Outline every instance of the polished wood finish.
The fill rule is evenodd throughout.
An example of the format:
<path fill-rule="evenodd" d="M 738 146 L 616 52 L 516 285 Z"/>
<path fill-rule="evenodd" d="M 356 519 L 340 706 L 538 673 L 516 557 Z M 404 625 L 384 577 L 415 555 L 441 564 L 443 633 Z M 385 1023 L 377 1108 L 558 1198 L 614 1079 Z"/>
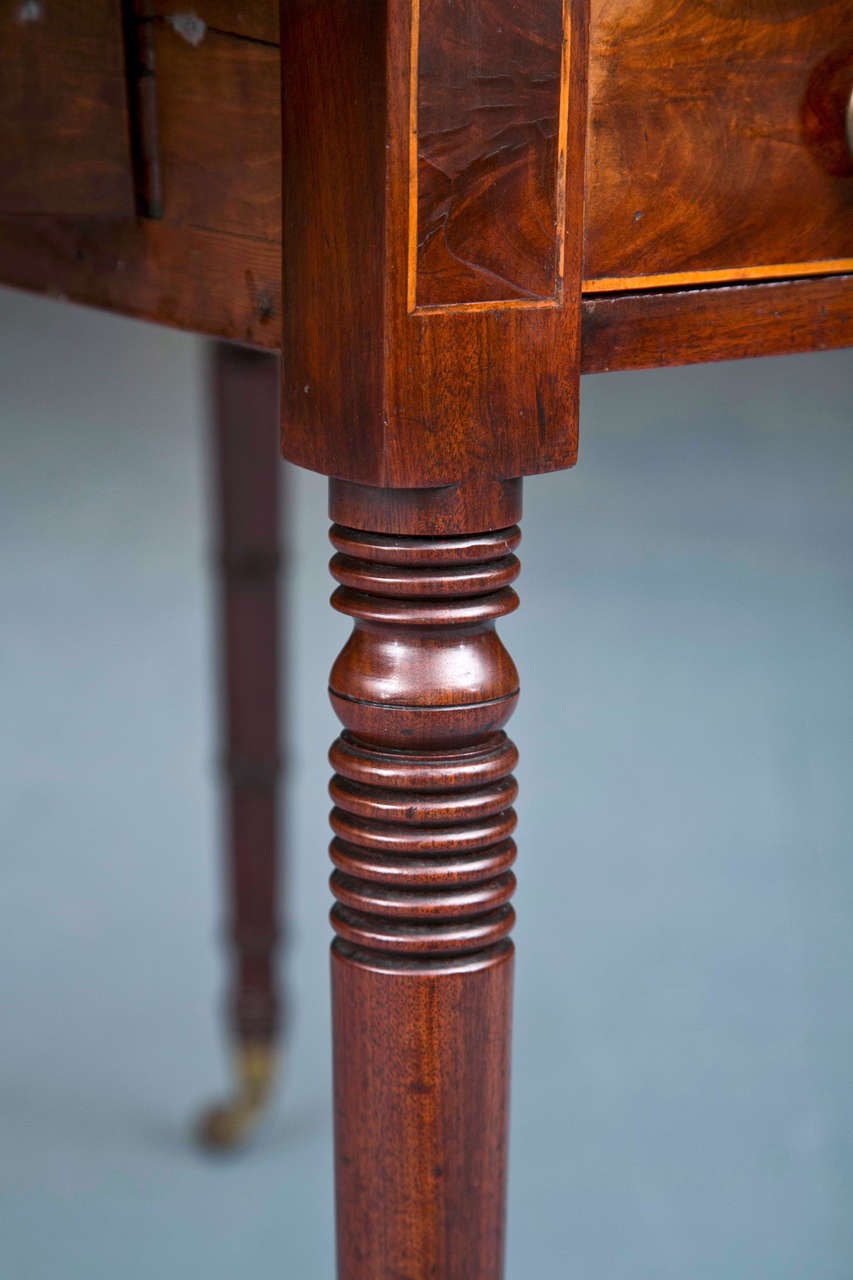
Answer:
<path fill-rule="evenodd" d="M 14 0 L 0 8 L 0 213 L 130 217 L 135 209 L 128 129 L 126 88 L 121 7 L 113 0 L 64 0 L 60 5 L 41 0 Z"/>
<path fill-rule="evenodd" d="M 280 260 L 277 247 L 208 232 L 192 232 L 146 221 L 103 225 L 93 221 L 0 218 L 0 278 L 4 283 L 81 302 L 274 351 L 280 340 L 281 316 Z M 593 373 L 853 346 L 852 275 L 710 289 L 678 290 L 583 299 L 581 373 Z"/>
<path fill-rule="evenodd" d="M 853 53 L 848 39 L 850 3 L 730 6 L 721 10 L 672 1 L 657 21 L 638 20 L 636 6 L 625 0 L 596 0 L 591 16 L 591 101 L 586 288 L 593 290 L 743 278 L 746 272 L 779 277 L 820 270 L 850 259 L 850 161 L 842 133 L 845 98 L 853 84 Z M 277 5 L 271 0 L 233 6 L 211 1 L 193 6 L 202 34 L 195 44 L 175 24 L 176 6 L 155 1 L 158 80 L 168 99 L 160 115 L 176 132 L 166 143 L 176 221 L 242 235 L 278 238 L 278 197 L 280 160 L 278 84 L 276 69 Z M 639 149 L 656 146 L 687 157 L 685 129 L 693 130 L 702 162 L 701 187 L 692 186 L 676 212 L 671 201 L 653 199 L 660 189 L 660 164 L 639 165 L 632 150 L 641 122 L 649 136 Z M 812 231 L 797 223 L 789 236 L 792 191 L 800 208 L 841 244 L 818 243 L 792 259 L 789 245 Z M 662 217 L 690 219 L 688 236 L 717 235 L 716 246 L 701 244 L 702 263 L 684 265 L 682 227 L 658 227 Z M 533 209 L 549 197 L 529 159 L 508 167 L 517 187 L 521 168 Z M 617 263 L 625 244 L 642 246 L 655 237 L 655 262 L 640 270 Z M 689 79 L 691 110 L 679 110 L 682 93 L 666 104 L 658 65 L 672 80 Z M 747 221 L 736 233 L 749 252 L 731 257 L 732 222 L 748 207 Z M 548 90 L 533 83 L 526 96 L 516 88 L 515 114 Z M 507 82 L 485 77 L 471 83 L 486 98 Z M 596 246 L 601 235 L 609 238 L 609 265 L 599 270 Z M 633 183 L 647 182 L 648 209 L 632 197 Z M 497 130 L 508 105 L 503 103 L 484 113 Z M 452 175 L 480 186 L 475 163 Z M 815 181 L 830 184 L 829 206 L 824 191 L 812 192 Z M 545 7 L 527 15 L 534 26 L 545 18 Z M 769 234 L 784 248 L 761 247 Z M 721 107 L 720 84 L 732 85 Z M 696 67 L 709 65 L 698 85 Z M 709 210 L 722 229 L 708 223 Z M 716 170 L 705 162 L 719 156 Z M 744 164 L 731 155 L 735 145 Z"/>
<path fill-rule="evenodd" d="M 518 699 L 518 674 L 494 627 L 514 607 L 521 475 L 570 466 L 576 461 L 579 372 L 842 346 L 851 342 L 851 159 L 843 143 L 843 109 L 853 81 L 852 0 L 347 0 L 286 0 L 279 81 L 275 0 L 199 0 L 192 10 L 138 0 L 147 42 L 139 58 L 128 48 L 139 208 L 163 218 L 104 220 L 110 200 L 83 207 L 72 193 L 91 156 L 30 185 L 39 199 L 0 207 L 58 216 L 0 217 L 0 279 L 283 351 L 282 447 L 287 458 L 329 474 L 336 606 L 355 626 L 331 674 L 331 700 L 344 728 L 331 753 L 336 1172 L 339 1280 L 499 1280 L 502 1272 L 512 971 L 515 751 L 503 729 Z M 261 399 L 271 404 L 270 364 L 233 352 L 220 365 L 230 763 L 230 839 L 236 964 L 231 1018 L 242 1071 L 237 1098 L 207 1117 L 207 1140 L 231 1143 L 255 1117 L 269 1080 L 277 1014 L 274 976 L 275 700 L 274 482 L 261 459 Z M 66 52 L 53 24 L 47 65 L 61 64 Z M 4 125 L 14 131 L 26 98 L 18 91 Z M 104 0 L 78 0 L 67 12 L 94 11 Z M 15 197 L 20 165 L 1 178 Z M 37 127 L 56 118 L 55 94 Z"/>
<path fill-rule="evenodd" d="M 332 669 L 329 695 L 345 730 L 332 748 L 333 924 L 337 936 L 332 951 L 339 1280 L 405 1275 L 414 1280 L 498 1280 L 502 1276 L 512 975 L 514 815 L 516 750 L 503 731 L 518 698 L 518 675 L 495 630 L 495 621 L 515 608 L 517 526 L 479 534 L 415 536 L 334 526 L 332 572 L 339 585 L 331 603 L 354 620 L 354 632 Z M 375 525 L 377 508 L 364 512 Z"/>
<path fill-rule="evenodd" d="M 362 0 L 342 7 L 294 0 L 282 8 L 283 106 L 283 292 L 288 301 L 283 326 L 283 452 L 291 460 L 341 479 L 396 488 L 448 485 L 473 475 L 515 476 L 572 465 L 576 457 L 587 10 L 579 0 L 568 11 L 565 56 L 554 33 L 562 29 L 562 0 L 545 0 L 555 57 L 565 58 L 565 83 L 552 88 L 564 101 L 565 164 L 559 164 L 560 146 L 543 148 L 553 158 L 551 237 L 560 272 L 548 303 L 521 306 L 515 297 L 484 306 L 466 283 L 463 303 L 421 307 L 416 288 L 425 266 L 411 236 L 422 201 L 420 156 L 439 158 L 441 141 L 423 132 L 423 118 L 436 129 L 442 118 L 436 62 L 451 62 L 456 77 L 465 49 L 458 50 L 440 22 L 429 21 L 422 41 L 417 32 L 419 9 L 406 0 Z M 457 126 L 466 140 L 453 204 L 454 237 L 479 242 L 479 277 L 489 262 L 530 281 L 496 201 L 496 189 L 509 183 L 517 207 L 526 183 L 506 167 L 502 145 L 472 126 L 472 102 L 464 102 Z M 489 50 L 479 60 L 492 76 L 505 75 L 504 96 L 511 137 L 531 110 L 530 87 L 543 66 L 539 53 L 518 35 L 502 43 L 499 24 L 487 24 Z M 459 298 L 460 280 L 444 279 L 442 298 Z M 449 105 L 455 94 L 449 82 L 443 89 Z"/>
<path fill-rule="evenodd" d="M 522 481 L 518 479 L 508 481 L 482 478 L 438 489 L 415 488 L 404 490 L 381 489 L 345 481 L 329 481 L 329 510 L 331 518 L 341 524 L 357 526 L 369 530 L 382 530 L 390 534 L 425 535 L 473 533 L 505 528 L 520 521 L 522 506 Z"/>
<path fill-rule="evenodd" d="M 824 278 L 586 299 L 584 305 L 582 369 L 587 373 L 646 368 L 822 350 L 853 346 L 853 275 Z"/>
<path fill-rule="evenodd" d="M 166 176 L 162 197 L 164 225 L 153 230 L 146 222 L 0 218 L 0 280 L 272 350 L 282 342 L 279 225 L 281 143 L 277 61 L 278 6 L 271 0 L 254 0 L 234 6 L 212 0 L 192 6 L 204 36 L 194 44 L 171 25 L 176 6 L 151 0 L 157 19 L 151 24 L 157 71 L 159 149 Z M 753 288 L 697 290 L 683 287 L 685 272 L 673 272 L 664 281 L 683 286 L 629 297 L 624 292 L 582 300 L 582 369 L 587 372 L 758 354 L 774 354 L 849 344 L 846 278 L 793 282 L 768 294 L 763 281 Z M 824 172 L 843 185 L 851 163 L 841 134 L 848 61 L 843 47 L 809 79 L 802 107 L 803 131 Z M 609 5 L 592 8 L 592 64 L 600 69 L 604 55 Z M 776 13 L 777 42 L 804 18 L 794 5 Z M 716 46 L 731 36 L 734 10 L 721 11 Z M 597 192 L 588 183 L 586 216 L 593 221 L 600 206 Z M 785 277 L 777 262 L 738 270 Z M 794 274 L 826 270 L 819 263 L 794 263 Z M 740 18 L 756 31 L 760 15 L 754 8 Z M 835 22 L 836 3 L 813 9 L 811 26 L 827 8 Z M 642 234 L 642 218 L 629 226 L 629 243 Z M 781 229 L 788 219 L 781 203 L 772 220 Z M 636 176 L 634 166 L 626 166 L 617 188 Z M 716 283 L 733 273 L 725 267 L 713 273 Z M 490 82 L 479 79 L 477 91 L 488 97 Z M 508 126 L 514 138 L 523 125 Z M 513 154 L 525 154 L 520 141 Z"/>
<path fill-rule="evenodd" d="M 149 319 L 267 349 L 278 347 L 281 319 L 280 260 L 276 247 L 253 242 L 250 254 L 242 240 L 207 232 L 189 232 L 145 221 L 104 226 L 94 222 L 0 218 L 0 278 L 4 283 Z M 581 372 L 592 373 L 839 348 L 853 345 L 853 275 L 708 289 L 678 290 L 583 299 Z"/>
<path fill-rule="evenodd" d="M 338 1280 L 367 1280 L 388 1275 L 447 1280 L 500 1280 L 503 1254 L 509 1033 L 513 975 L 511 950 L 499 949 L 486 957 L 434 963 L 430 975 L 379 963 L 342 945 L 332 952 L 333 1030 L 336 1045 L 335 1100 L 338 1201 Z"/>
<path fill-rule="evenodd" d="M 680 285 L 720 279 L 737 280 L 747 271 L 770 277 L 787 277 L 818 262 L 821 270 L 853 270 L 853 162 L 844 139 L 844 109 L 853 85 L 853 0 L 723 0 L 713 4 L 677 0 L 592 0 L 589 97 L 589 131 L 584 273 L 587 289 Z"/>
<path fill-rule="evenodd" d="M 699 288 L 727 284 L 774 281 L 782 279 L 796 279 L 837 274 L 842 275 L 853 269 L 853 258 L 811 260 L 807 262 L 775 262 L 758 265 L 693 271 L 674 271 L 639 277 L 630 275 L 588 280 L 584 281 L 585 297 L 590 298 L 615 293 L 632 293 L 637 297 L 641 292 L 654 292 L 669 288 Z"/>
<path fill-rule="evenodd" d="M 208 1114 L 202 1130 L 207 1142 L 229 1146 L 245 1136 L 257 1118 L 270 1084 L 280 1017 L 277 960 L 280 820 L 278 801 L 279 759 L 279 551 L 280 471 L 275 444 L 278 413 L 278 361 L 271 356 L 220 343 L 213 350 L 212 386 L 216 493 L 218 498 L 221 644 L 220 665 L 224 695 L 225 875 L 231 966 L 227 1024 L 238 1071 L 236 1098 Z"/>
<path fill-rule="evenodd" d="M 565 126 L 568 114 L 568 38 L 564 41 L 564 23 L 571 23 L 570 7 L 561 0 L 473 0 L 463 6 L 452 0 L 414 0 L 412 30 L 412 62 L 419 70 L 411 82 L 409 309 L 513 301 L 517 303 L 552 302 L 560 295 L 564 241 L 566 152 Z"/>

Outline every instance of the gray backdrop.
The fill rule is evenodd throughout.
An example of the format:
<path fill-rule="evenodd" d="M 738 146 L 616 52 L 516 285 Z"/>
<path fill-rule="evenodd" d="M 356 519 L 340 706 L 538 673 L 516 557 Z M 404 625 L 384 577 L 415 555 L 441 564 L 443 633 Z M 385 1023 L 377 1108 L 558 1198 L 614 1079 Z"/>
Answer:
<path fill-rule="evenodd" d="M 523 701 L 511 727 L 521 750 L 518 965 L 508 1276 L 591 1280 L 722 1280 L 729 1277 L 850 1279 L 853 1274 L 853 971 L 851 826 L 853 573 L 852 354 L 833 354 L 585 380 L 580 465 L 575 472 L 527 481 L 520 611 L 501 626 L 522 675 Z M 326 675 L 349 625 L 330 610 L 323 479 L 287 468 L 289 687 L 287 980 L 294 1014 L 275 1116 L 250 1154 L 221 1162 L 200 1157 L 186 1138 L 194 1108 L 223 1089 L 213 681 L 204 342 L 187 336 L 5 291 L 0 294 L 0 1027 L 0 1272 L 12 1280 L 171 1280 L 180 1276 L 331 1279 L 333 1266 L 327 981 L 327 747 L 337 728 L 325 697 Z"/>

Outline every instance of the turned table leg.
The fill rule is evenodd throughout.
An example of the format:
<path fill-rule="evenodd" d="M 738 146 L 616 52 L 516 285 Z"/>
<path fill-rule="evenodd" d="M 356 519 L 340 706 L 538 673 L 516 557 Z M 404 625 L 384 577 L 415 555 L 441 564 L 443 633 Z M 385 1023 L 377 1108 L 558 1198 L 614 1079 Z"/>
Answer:
<path fill-rule="evenodd" d="M 219 532 L 220 677 L 223 690 L 225 876 L 230 965 L 227 1023 L 234 1057 L 235 1089 L 232 1099 L 207 1111 L 200 1124 L 201 1140 L 214 1147 L 230 1147 L 247 1137 L 262 1111 L 273 1080 L 279 1017 L 279 996 L 276 969 L 279 822 L 277 788 L 279 765 L 279 594 L 278 590 L 280 466 L 276 445 L 278 418 L 278 360 L 226 343 L 214 347 L 212 371 L 213 449 Z"/>
<path fill-rule="evenodd" d="M 498 1280 L 502 1272 L 511 973 L 513 748 L 502 734 L 517 699 L 517 672 L 496 634 L 495 621 L 512 609 L 521 477 L 571 467 L 577 460 L 588 14 L 587 0 L 418 2 L 414 0 L 290 1 L 281 5 L 283 176 L 282 453 L 288 460 L 332 477 L 337 607 L 354 619 L 353 635 L 332 670 L 331 698 L 345 731 L 334 747 L 333 984 L 339 1280 Z"/>
<path fill-rule="evenodd" d="M 516 607 L 518 485 L 512 499 L 496 506 L 486 532 L 402 534 L 397 528 L 467 528 L 472 521 L 430 512 L 430 494 L 377 492 L 380 509 L 367 502 L 361 520 L 371 531 L 334 524 L 334 607 L 354 619 L 354 631 L 331 672 L 330 699 L 346 729 L 332 747 L 333 911 L 332 969 L 339 1280 L 499 1280 L 503 1258 L 513 946 L 511 942 L 516 781 L 511 777 L 518 753 L 503 731 L 518 699 L 518 673 L 495 631 L 495 621 Z M 352 517 L 357 503 L 335 500 L 361 488 L 332 484 L 332 514 Z"/>

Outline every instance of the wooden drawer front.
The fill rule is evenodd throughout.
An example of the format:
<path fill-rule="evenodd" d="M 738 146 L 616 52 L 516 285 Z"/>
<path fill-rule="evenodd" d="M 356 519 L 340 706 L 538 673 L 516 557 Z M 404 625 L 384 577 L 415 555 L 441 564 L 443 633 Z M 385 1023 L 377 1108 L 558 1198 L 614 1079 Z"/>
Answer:
<path fill-rule="evenodd" d="M 596 291 L 698 281 L 819 273 L 853 268 L 853 162 L 845 139 L 844 114 L 853 84 L 853 0 L 591 0 L 591 52 L 585 242 L 585 288 Z"/>

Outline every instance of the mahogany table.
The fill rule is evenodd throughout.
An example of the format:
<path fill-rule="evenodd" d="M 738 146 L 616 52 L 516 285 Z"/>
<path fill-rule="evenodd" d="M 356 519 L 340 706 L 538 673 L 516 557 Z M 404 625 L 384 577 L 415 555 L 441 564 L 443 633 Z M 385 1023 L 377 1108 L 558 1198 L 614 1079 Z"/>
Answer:
<path fill-rule="evenodd" d="M 196 0 L 192 12 L 169 0 L 20 0 L 2 9 L 0 280 L 242 343 L 220 353 L 217 377 L 236 964 L 232 1020 L 243 1072 L 236 1103 L 207 1118 L 207 1138 L 228 1143 L 255 1118 L 270 1074 L 277 1015 L 272 963 L 275 929 L 275 476 L 263 453 L 264 425 L 274 410 L 273 361 L 247 349 L 281 350 L 281 441 L 284 457 L 330 476 L 335 607 L 353 619 L 353 632 L 331 673 L 330 698 L 344 728 L 331 750 L 334 1034 L 338 1275 L 343 1280 L 496 1280 L 502 1274 L 511 993 L 516 750 L 503 730 L 518 700 L 518 676 L 495 623 L 515 608 L 522 476 L 575 465 L 580 374 L 853 345 L 853 0 L 285 0 Z"/>

